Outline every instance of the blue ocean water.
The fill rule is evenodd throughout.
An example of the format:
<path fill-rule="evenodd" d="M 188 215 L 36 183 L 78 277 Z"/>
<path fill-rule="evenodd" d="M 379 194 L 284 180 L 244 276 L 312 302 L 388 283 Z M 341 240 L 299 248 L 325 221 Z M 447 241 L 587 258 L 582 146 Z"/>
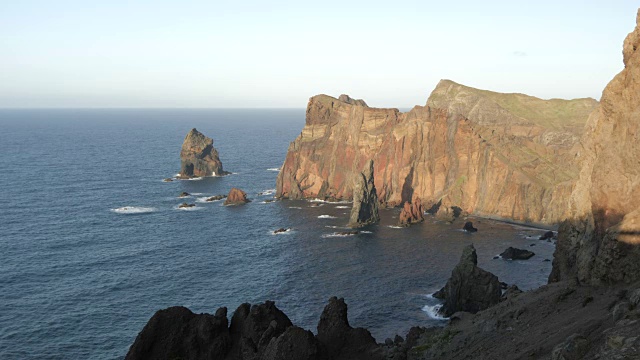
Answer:
<path fill-rule="evenodd" d="M 398 209 L 382 210 L 382 224 L 367 228 L 365 233 L 348 237 L 332 236 L 347 223 L 349 205 L 290 201 L 264 203 L 272 189 L 289 144 L 303 128 L 305 112 L 300 110 L 0 110 L 0 329 L 0 359 L 122 359 L 137 334 L 157 309 L 183 304 L 195 312 L 212 312 L 225 305 L 231 312 L 243 302 L 257 303 L 272 299 L 296 324 L 314 331 L 321 312 L 330 296 L 344 297 L 349 307 L 350 325 L 367 327 L 379 342 L 398 333 L 404 335 L 412 325 L 441 325 L 426 312 L 437 302 L 427 296 L 444 285 L 464 246 L 473 242 L 478 250 L 480 266 L 498 275 L 501 280 L 528 290 L 544 284 L 550 270 L 553 245 L 533 239 L 543 231 L 484 219 L 472 219 L 480 231 L 472 235 L 459 231 L 463 223 L 445 224 L 430 218 L 422 225 L 400 230 L 391 226 L 397 222 Z M 234 175 L 191 181 L 161 182 L 179 171 L 179 150 L 185 135 L 193 126 L 213 139 L 225 169 Z M 227 193 L 232 186 L 244 189 L 253 201 L 245 206 L 225 207 L 219 202 L 199 202 L 206 196 Z M 505 261 L 492 258 L 509 246 L 529 248 L 538 254 L 529 261 Z M 197 203 L 194 210 L 181 210 L 176 207 L 183 202 Z M 291 232 L 273 236 L 272 231 L 281 227 L 293 227 Z M 182 190 L 194 195 L 188 199 L 178 199 Z"/>

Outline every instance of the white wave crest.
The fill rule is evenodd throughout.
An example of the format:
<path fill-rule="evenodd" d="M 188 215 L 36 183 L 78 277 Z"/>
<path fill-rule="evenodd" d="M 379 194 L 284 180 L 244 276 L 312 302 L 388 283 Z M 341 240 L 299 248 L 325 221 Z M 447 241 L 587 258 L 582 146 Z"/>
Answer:
<path fill-rule="evenodd" d="M 441 310 L 442 304 L 437 304 L 435 305 L 425 305 L 422 309 L 429 317 L 435 320 L 448 320 L 448 318 L 444 317 L 439 312 L 440 308 Z"/>
<path fill-rule="evenodd" d="M 389 225 L 386 227 L 397 229 L 403 229 L 406 227 L 393 225 Z"/>
<path fill-rule="evenodd" d="M 302 209 L 302 207 L 292 206 L 288 207 L 291 209 Z"/>
<path fill-rule="evenodd" d="M 157 211 L 157 209 L 152 207 L 142 207 L 130 206 L 127 206 L 118 208 L 114 209 L 110 209 L 112 211 L 119 214 L 138 214 L 151 213 Z"/>
<path fill-rule="evenodd" d="M 279 172 L 280 170 L 280 168 L 268 168 L 267 171 L 275 171 Z"/>
<path fill-rule="evenodd" d="M 355 233 L 350 233 L 344 234 L 346 233 L 339 233 L 335 232 L 333 233 L 328 234 L 324 234 L 320 237 L 324 238 L 343 237 L 348 237 L 358 235 Z"/>
<path fill-rule="evenodd" d="M 174 207 L 174 210 L 189 211 L 195 211 L 203 209 L 202 207 L 192 206 L 194 207 L 181 207 L 178 206 Z"/>
<path fill-rule="evenodd" d="M 276 193 L 276 189 L 266 189 L 268 190 L 264 190 L 258 193 L 258 196 L 263 196 L 274 195 Z"/>
<path fill-rule="evenodd" d="M 347 209 L 351 207 L 349 206 L 337 206 L 334 208 L 339 209 Z"/>
<path fill-rule="evenodd" d="M 329 201 L 321 199 L 316 198 L 314 199 L 309 199 L 306 201 L 313 202 L 321 203 L 338 204 L 349 204 L 353 202 L 345 200 L 335 201 Z"/>
<path fill-rule="evenodd" d="M 329 215 L 319 215 L 318 218 L 321 219 L 333 219 L 337 218 L 337 217 Z"/>

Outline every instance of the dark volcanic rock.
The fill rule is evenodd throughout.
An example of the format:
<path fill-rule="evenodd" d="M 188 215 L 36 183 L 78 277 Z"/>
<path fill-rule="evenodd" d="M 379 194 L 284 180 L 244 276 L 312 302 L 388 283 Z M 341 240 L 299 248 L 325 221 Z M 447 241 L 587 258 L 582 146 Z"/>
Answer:
<path fill-rule="evenodd" d="M 443 288 L 432 296 L 445 301 L 440 311 L 445 316 L 449 316 L 458 311 L 464 311 L 474 313 L 487 308 L 499 302 L 501 295 L 500 283 L 497 277 L 491 273 L 482 269 L 477 266 L 477 256 L 476 251 L 473 245 L 468 245 L 463 251 L 460 261 L 453 271 L 451 277 Z"/>
<path fill-rule="evenodd" d="M 412 224 L 419 223 L 424 221 L 423 208 L 420 199 L 416 198 L 412 203 L 408 202 L 408 201 L 404 203 L 403 208 L 399 216 L 399 225 L 403 226 L 407 226 Z"/>
<path fill-rule="evenodd" d="M 319 344 L 312 332 L 295 326 L 291 326 L 287 328 L 283 334 L 276 338 L 271 340 L 260 359 L 265 360 L 312 360 L 321 359 L 320 354 Z"/>
<path fill-rule="evenodd" d="M 205 136 L 194 128 L 187 134 L 183 143 L 180 155 L 181 161 L 181 168 L 178 178 L 189 178 L 205 176 L 219 176 L 229 174 L 223 168 L 222 164 L 218 156 L 218 152 L 213 146 L 213 140 Z"/>
<path fill-rule="evenodd" d="M 379 222 L 378 205 L 378 199 L 376 189 L 374 183 L 374 165 L 372 160 L 369 160 L 364 168 L 362 173 L 356 175 L 353 187 L 353 206 L 351 210 L 349 226 L 354 227 L 361 227 L 370 224 Z"/>
<path fill-rule="evenodd" d="M 478 230 L 477 228 L 473 227 L 473 223 L 471 222 L 466 222 L 464 225 L 463 230 L 469 232 L 477 232 Z"/>
<path fill-rule="evenodd" d="M 519 249 L 511 247 L 509 247 L 502 253 L 500 255 L 503 259 L 512 260 L 525 260 L 529 259 L 535 255 L 535 253 L 531 252 L 531 251 Z"/>
<path fill-rule="evenodd" d="M 249 304 L 244 304 L 240 305 L 233 315 L 229 329 L 233 345 L 230 354 L 230 359 L 257 359 L 267 346 L 271 340 L 283 334 L 288 327 L 293 325 L 286 315 L 276 307 L 274 302 L 267 301 L 263 304 L 250 306 Z"/>
<path fill-rule="evenodd" d="M 167 178 L 163 179 L 163 182 L 173 182 L 173 179 L 171 178 Z"/>
<path fill-rule="evenodd" d="M 347 317 L 347 305 L 342 298 L 331 297 L 322 314 L 317 329 L 317 338 L 322 347 L 324 358 L 335 359 L 337 360 L 342 359 L 383 359 L 384 357 L 380 352 L 375 340 L 367 330 L 362 328 L 352 328 L 349 324 Z"/>
<path fill-rule="evenodd" d="M 205 200 L 207 202 L 211 202 L 221 200 L 226 198 L 228 196 L 226 195 L 216 195 L 211 197 L 210 197 Z"/>
<path fill-rule="evenodd" d="M 539 237 L 539 240 L 545 240 L 552 239 L 556 236 L 555 235 L 553 231 L 547 231 L 546 233 Z"/>
<path fill-rule="evenodd" d="M 194 207 L 197 205 L 193 204 L 183 203 L 179 205 L 178 208 L 189 208 Z"/>
<path fill-rule="evenodd" d="M 229 193 L 224 203 L 224 205 L 237 205 L 244 204 L 250 202 L 250 201 L 247 197 L 246 193 L 240 189 L 236 188 L 232 188 Z"/>
<path fill-rule="evenodd" d="M 182 192 L 179 196 L 180 198 L 185 197 L 187 197 L 191 195 L 187 192 Z"/>
<path fill-rule="evenodd" d="M 215 315 L 205 314 L 194 314 L 189 309 L 182 307 L 173 307 L 156 312 L 137 337 L 126 356 L 125 360 L 162 359 L 224 359 L 231 347 L 231 339 L 229 333 L 226 308 L 219 308 Z"/>
<path fill-rule="evenodd" d="M 278 229 L 273 231 L 273 234 L 284 233 L 290 230 L 290 228 L 280 228 Z"/>

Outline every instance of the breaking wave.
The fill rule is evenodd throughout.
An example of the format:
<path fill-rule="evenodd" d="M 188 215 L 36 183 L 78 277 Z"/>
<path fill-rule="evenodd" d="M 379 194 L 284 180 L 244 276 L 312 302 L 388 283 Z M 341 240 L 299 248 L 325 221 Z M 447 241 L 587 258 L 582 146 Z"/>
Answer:
<path fill-rule="evenodd" d="M 140 214 L 151 213 L 157 211 L 157 209 L 152 207 L 142 207 L 130 206 L 127 206 L 118 208 L 114 209 L 110 209 L 112 211 L 119 214 Z"/>

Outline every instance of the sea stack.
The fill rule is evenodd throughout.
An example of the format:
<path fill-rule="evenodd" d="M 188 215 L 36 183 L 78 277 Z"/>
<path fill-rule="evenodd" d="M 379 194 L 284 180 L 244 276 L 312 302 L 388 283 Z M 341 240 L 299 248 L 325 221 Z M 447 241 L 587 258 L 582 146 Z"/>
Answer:
<path fill-rule="evenodd" d="M 187 179 L 196 177 L 211 176 L 220 176 L 230 174 L 223 170 L 223 166 L 218 156 L 218 152 L 213 146 L 213 140 L 193 128 L 186 136 L 182 146 L 180 155 L 181 161 L 181 169 L 178 178 Z"/>
<path fill-rule="evenodd" d="M 355 176 L 353 188 L 353 205 L 350 216 L 349 226 L 356 228 L 379 222 L 378 205 L 378 199 L 376 189 L 374 183 L 374 167 L 373 160 L 369 160 L 361 173 Z"/>
<path fill-rule="evenodd" d="M 243 190 L 236 188 L 232 188 L 227 196 L 226 201 L 225 199 L 224 205 L 239 205 L 244 204 L 249 202 L 251 201 L 247 198 L 247 194 Z"/>
<path fill-rule="evenodd" d="M 408 201 L 404 203 L 403 207 L 399 216 L 399 226 L 408 226 L 412 224 L 419 223 L 424 221 L 423 208 L 421 202 L 419 198 L 417 198 L 412 203 L 408 202 Z"/>
<path fill-rule="evenodd" d="M 497 276 L 478 267 L 476 250 L 472 244 L 464 248 L 460 261 L 456 266 L 452 272 L 451 277 L 443 288 L 432 295 L 436 298 L 441 299 L 444 303 L 440 311 L 444 316 L 448 317 L 458 311 L 464 311 L 474 313 L 485 309 L 500 302 L 501 294 L 500 283 Z"/>

